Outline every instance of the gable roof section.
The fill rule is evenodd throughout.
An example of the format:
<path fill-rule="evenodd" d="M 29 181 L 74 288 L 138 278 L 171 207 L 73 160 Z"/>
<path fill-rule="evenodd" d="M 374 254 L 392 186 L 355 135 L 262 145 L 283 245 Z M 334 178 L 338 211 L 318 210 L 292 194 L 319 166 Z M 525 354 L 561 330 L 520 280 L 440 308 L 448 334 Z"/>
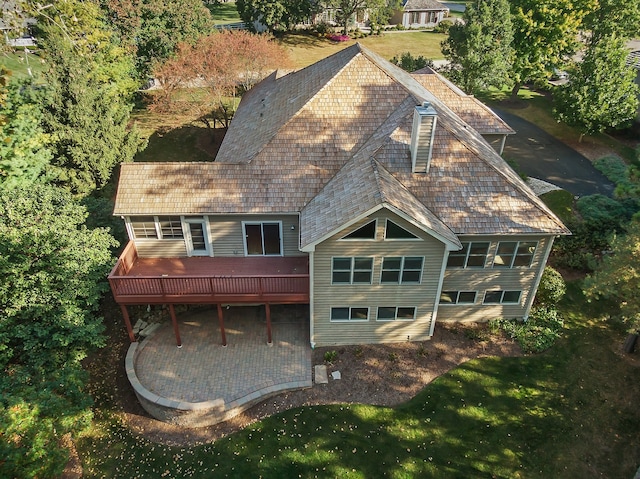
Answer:
<path fill-rule="evenodd" d="M 274 74 L 245 95 L 215 161 L 207 163 L 136 163 L 122 165 L 114 214 L 120 215 L 164 214 L 248 214 L 303 213 L 302 244 L 309 245 L 325 235 L 341 221 L 351 221 L 339 210 L 315 209 L 315 204 L 341 205 L 345 202 L 360 203 L 344 210 L 359 214 L 368 207 L 398 208 L 411 221 L 450 240 L 448 228 L 459 234 L 568 234 L 566 228 L 482 138 L 479 134 L 412 76 L 373 53 L 356 44 L 308 68 L 280 77 Z M 428 174 L 411 174 L 409 147 L 413 109 L 428 100 L 439 113 L 431 168 Z M 339 187 L 352 192 L 351 196 L 337 195 Z M 340 214 L 340 221 L 330 221 L 322 217 Z M 363 172 L 346 172 L 355 167 L 365 168 Z M 360 179 L 373 183 L 360 186 Z M 385 195 L 374 201 L 370 195 Z M 372 176 L 374 164 L 379 176 Z"/>
<path fill-rule="evenodd" d="M 478 132 L 482 134 L 504 134 L 508 135 L 516 133 L 513 129 L 489 108 L 473 96 L 465 93 L 447 79 L 428 67 L 422 69 L 412 73 L 412 76 L 422 85 L 452 110 L 457 115 Z"/>
<path fill-rule="evenodd" d="M 310 252 L 319 243 L 353 223 L 382 208 L 387 208 L 434 237 L 445 243 L 448 249 L 459 250 L 461 245 L 455 233 L 427 208 L 403 185 L 375 160 L 356 156 L 346 164 L 323 189 L 302 211 L 300 216 L 301 250 Z M 326 214 L 329 210 L 334 214 Z"/>

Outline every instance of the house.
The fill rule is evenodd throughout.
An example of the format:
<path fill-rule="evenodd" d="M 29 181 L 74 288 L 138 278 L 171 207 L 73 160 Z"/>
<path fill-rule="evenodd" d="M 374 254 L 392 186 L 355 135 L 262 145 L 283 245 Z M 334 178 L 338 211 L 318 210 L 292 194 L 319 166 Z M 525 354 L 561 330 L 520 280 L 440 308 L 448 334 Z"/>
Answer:
<path fill-rule="evenodd" d="M 406 28 L 432 28 L 436 26 L 443 20 L 449 16 L 449 8 L 443 4 L 435 0 L 404 0 L 402 9 L 395 14 L 390 22 L 392 24 L 399 24 Z"/>
<path fill-rule="evenodd" d="M 512 131 L 487 109 L 429 69 L 410 75 L 357 43 L 309 67 L 287 74 L 273 73 L 244 96 L 214 162 L 132 163 L 121 167 L 114 214 L 124 217 L 130 241 L 109 277 L 115 300 L 121 305 L 131 340 L 135 341 L 126 306 L 133 304 L 167 304 L 180 342 L 174 304 L 214 304 L 224 339 L 224 309 L 229 304 L 264 304 L 268 339 L 271 343 L 270 304 L 308 303 L 311 346 L 429 340 L 437 321 L 480 321 L 498 317 L 527 318 L 555 236 L 571 234 L 480 134 L 505 135 Z"/>

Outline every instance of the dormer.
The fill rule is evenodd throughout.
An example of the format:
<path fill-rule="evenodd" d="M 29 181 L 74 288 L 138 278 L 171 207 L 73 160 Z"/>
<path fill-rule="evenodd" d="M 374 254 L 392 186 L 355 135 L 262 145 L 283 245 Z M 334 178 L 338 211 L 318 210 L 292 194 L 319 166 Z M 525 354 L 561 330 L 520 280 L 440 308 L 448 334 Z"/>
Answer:
<path fill-rule="evenodd" d="M 425 102 L 420 106 L 416 106 L 414 111 L 412 131 L 410 148 L 413 173 L 428 173 L 433 147 L 433 143 L 437 121 L 437 112 L 429 102 Z"/>

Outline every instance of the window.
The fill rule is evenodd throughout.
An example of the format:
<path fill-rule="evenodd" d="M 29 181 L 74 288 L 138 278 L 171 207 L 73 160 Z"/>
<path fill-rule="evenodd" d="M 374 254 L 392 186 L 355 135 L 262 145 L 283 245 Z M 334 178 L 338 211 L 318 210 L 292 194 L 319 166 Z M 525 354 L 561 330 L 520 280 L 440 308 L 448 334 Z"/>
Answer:
<path fill-rule="evenodd" d="M 537 247 L 537 242 L 525 242 L 510 241 L 506 242 L 499 242 L 493 264 L 494 269 L 495 268 L 530 267 Z"/>
<path fill-rule="evenodd" d="M 419 239 L 417 236 L 393 222 L 387 219 L 386 221 L 385 234 L 385 240 L 412 240 Z"/>
<path fill-rule="evenodd" d="M 410 12 L 410 24 L 419 24 L 420 22 L 420 16 L 421 12 Z"/>
<path fill-rule="evenodd" d="M 246 255 L 278 256 L 282 254 L 281 227 L 281 222 L 263 222 L 259 223 L 243 223 L 244 234 L 245 238 L 245 251 Z"/>
<path fill-rule="evenodd" d="M 420 283 L 423 265 L 423 257 L 388 257 L 383 259 L 381 278 L 381 283 L 390 284 L 397 284 Z"/>
<path fill-rule="evenodd" d="M 440 298 L 440 304 L 474 304 L 476 300 L 476 291 L 442 291 Z"/>
<path fill-rule="evenodd" d="M 483 304 L 518 304 L 520 301 L 521 291 L 509 291 L 498 290 L 494 291 L 486 291 L 485 294 Z"/>
<path fill-rule="evenodd" d="M 370 222 L 350 233 L 342 238 L 340 239 L 347 240 L 375 240 L 376 236 L 376 232 L 377 224 L 376 219 Z"/>
<path fill-rule="evenodd" d="M 135 238 L 139 239 L 143 238 L 152 239 L 183 239 L 183 233 L 181 220 L 179 216 L 169 216 L 165 217 L 161 216 L 142 216 L 140 217 L 131 217 L 130 220 L 131 229 Z"/>
<path fill-rule="evenodd" d="M 365 307 L 331 307 L 331 316 L 330 320 L 338 322 L 343 321 L 368 321 L 369 317 L 369 308 Z"/>
<path fill-rule="evenodd" d="M 183 237 L 182 223 L 179 216 L 170 216 L 168 217 L 159 217 L 159 223 L 161 234 L 163 239 L 182 239 Z"/>
<path fill-rule="evenodd" d="M 414 320 L 416 313 L 416 307 L 378 307 L 377 312 L 377 320 L 380 321 L 407 320 Z"/>
<path fill-rule="evenodd" d="M 450 252 L 447 264 L 447 267 L 452 267 L 469 268 L 473 267 L 484 268 L 490 244 L 489 242 L 462 242 L 462 250 Z"/>
<path fill-rule="evenodd" d="M 369 257 L 335 257 L 332 261 L 332 284 L 371 284 L 372 280 L 373 262 L 373 258 Z"/>

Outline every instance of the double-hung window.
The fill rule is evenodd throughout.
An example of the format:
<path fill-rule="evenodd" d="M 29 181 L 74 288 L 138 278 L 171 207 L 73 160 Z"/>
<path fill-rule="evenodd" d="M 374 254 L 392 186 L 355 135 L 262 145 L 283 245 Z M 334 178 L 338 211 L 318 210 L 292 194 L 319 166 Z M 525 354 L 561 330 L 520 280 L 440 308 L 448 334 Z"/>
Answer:
<path fill-rule="evenodd" d="M 381 283 L 386 284 L 417 284 L 421 282 L 424 257 L 385 257 L 383 260 L 381 278 Z"/>
<path fill-rule="evenodd" d="M 495 268 L 530 267 L 537 247 L 537 242 L 502 241 L 504 242 L 499 242 L 493 264 L 494 269 Z"/>
<path fill-rule="evenodd" d="M 139 239 L 183 239 L 183 232 L 181 218 L 178 216 L 139 216 L 129 218 L 130 225 L 134 238 Z"/>
<path fill-rule="evenodd" d="M 368 321 L 369 317 L 369 307 L 332 307 L 330 320 L 334 322 L 349 321 Z"/>
<path fill-rule="evenodd" d="M 334 257 L 332 260 L 332 284 L 372 284 L 373 261 L 373 257 Z"/>
<path fill-rule="evenodd" d="M 486 291 L 485 294 L 483 304 L 518 304 L 520 301 L 521 291 L 509 290 L 496 290 L 492 291 Z"/>
<path fill-rule="evenodd" d="M 392 321 L 396 320 L 407 321 L 414 320 L 416 315 L 416 307 L 400 307 L 387 306 L 383 307 L 377 307 L 377 321 Z"/>
<path fill-rule="evenodd" d="M 476 291 L 442 291 L 440 298 L 440 304 L 474 304 L 476 299 Z"/>
<path fill-rule="evenodd" d="M 489 250 L 490 242 L 462 242 L 462 249 L 458 251 L 451 251 L 448 258 L 447 267 L 472 268 L 484 268 Z"/>

